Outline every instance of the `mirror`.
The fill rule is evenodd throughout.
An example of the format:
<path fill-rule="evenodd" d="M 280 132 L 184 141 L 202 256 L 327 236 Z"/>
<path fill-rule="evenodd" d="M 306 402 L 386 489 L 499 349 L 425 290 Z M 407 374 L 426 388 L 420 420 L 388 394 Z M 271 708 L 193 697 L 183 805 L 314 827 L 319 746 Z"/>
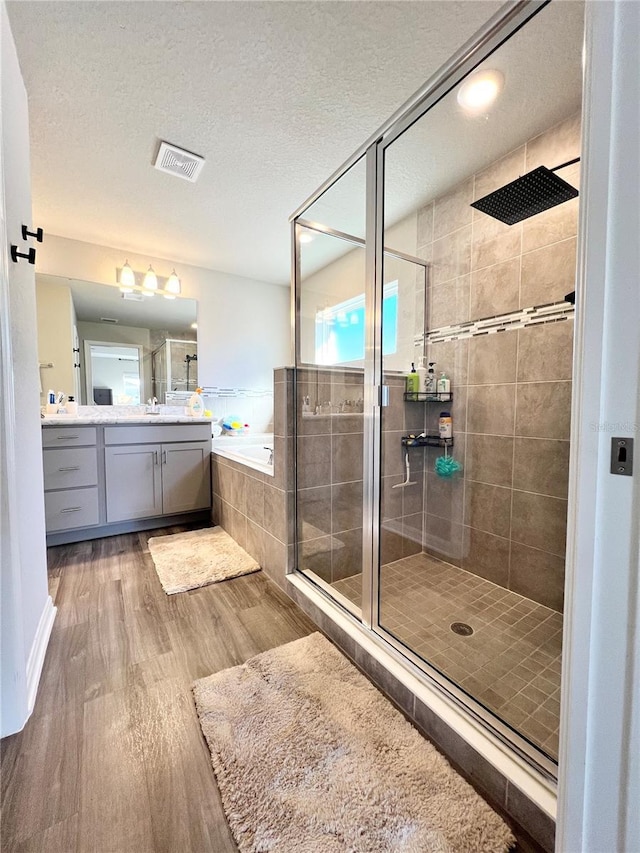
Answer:
<path fill-rule="evenodd" d="M 119 287 L 64 277 L 36 274 L 36 292 L 38 327 L 38 353 L 41 382 L 41 402 L 45 403 L 47 390 L 61 391 L 83 405 L 141 405 L 154 395 L 160 403 L 178 403 L 197 387 L 197 300 L 179 297 L 169 300 L 157 295 L 151 297 L 137 293 L 121 294 Z"/>

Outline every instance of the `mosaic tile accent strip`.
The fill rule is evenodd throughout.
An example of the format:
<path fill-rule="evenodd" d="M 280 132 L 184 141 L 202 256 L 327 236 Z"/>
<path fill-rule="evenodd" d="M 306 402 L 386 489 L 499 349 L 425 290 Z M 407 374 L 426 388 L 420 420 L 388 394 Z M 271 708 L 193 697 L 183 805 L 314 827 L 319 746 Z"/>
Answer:
<path fill-rule="evenodd" d="M 424 554 L 419 554 L 382 566 L 380 586 L 380 625 L 422 658 L 434 666 L 557 762 L 559 729 L 562 615 L 491 582 Z M 333 583 L 336 589 L 351 600 L 359 603 L 361 594 L 361 574 Z M 474 630 L 472 635 L 463 637 L 450 629 L 453 622 L 464 622 Z"/>
<path fill-rule="evenodd" d="M 576 306 L 564 301 L 563 302 L 522 309 L 518 311 L 473 321 L 469 321 L 429 331 L 415 337 L 414 342 L 417 346 L 423 343 L 423 338 L 426 343 L 437 343 L 468 338 L 527 327 L 544 323 L 561 322 L 573 318 Z"/>

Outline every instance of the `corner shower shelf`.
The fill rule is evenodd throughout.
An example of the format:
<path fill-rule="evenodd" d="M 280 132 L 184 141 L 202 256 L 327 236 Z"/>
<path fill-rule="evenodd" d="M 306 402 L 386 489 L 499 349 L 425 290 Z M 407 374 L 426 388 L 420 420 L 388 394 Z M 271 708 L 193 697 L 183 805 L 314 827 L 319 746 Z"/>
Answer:
<path fill-rule="evenodd" d="M 451 402 L 453 397 L 452 392 L 440 392 L 436 393 L 422 392 L 408 392 L 404 391 L 404 400 L 408 402 Z"/>
<path fill-rule="evenodd" d="M 401 442 L 403 447 L 422 447 L 426 446 L 435 447 L 453 447 L 454 443 L 454 438 L 442 439 L 439 434 L 430 434 L 421 437 L 410 435 L 402 437 Z"/>

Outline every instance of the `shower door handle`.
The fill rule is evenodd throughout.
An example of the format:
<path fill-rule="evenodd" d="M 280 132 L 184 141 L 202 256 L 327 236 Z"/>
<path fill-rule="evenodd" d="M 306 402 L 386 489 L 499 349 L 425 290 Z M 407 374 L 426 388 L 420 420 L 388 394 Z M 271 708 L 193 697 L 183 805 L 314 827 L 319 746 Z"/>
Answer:
<path fill-rule="evenodd" d="M 377 387 L 377 405 L 380 407 L 389 407 L 389 385 L 381 385 Z"/>

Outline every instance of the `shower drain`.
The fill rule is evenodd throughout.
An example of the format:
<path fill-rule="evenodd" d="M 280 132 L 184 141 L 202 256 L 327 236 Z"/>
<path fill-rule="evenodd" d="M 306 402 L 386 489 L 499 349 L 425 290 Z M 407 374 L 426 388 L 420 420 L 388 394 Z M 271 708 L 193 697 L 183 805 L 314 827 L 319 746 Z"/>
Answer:
<path fill-rule="evenodd" d="M 450 625 L 451 631 L 459 635 L 464 636 L 469 636 L 474 633 L 473 628 L 469 625 L 465 623 L 459 622 L 455 622 Z"/>

